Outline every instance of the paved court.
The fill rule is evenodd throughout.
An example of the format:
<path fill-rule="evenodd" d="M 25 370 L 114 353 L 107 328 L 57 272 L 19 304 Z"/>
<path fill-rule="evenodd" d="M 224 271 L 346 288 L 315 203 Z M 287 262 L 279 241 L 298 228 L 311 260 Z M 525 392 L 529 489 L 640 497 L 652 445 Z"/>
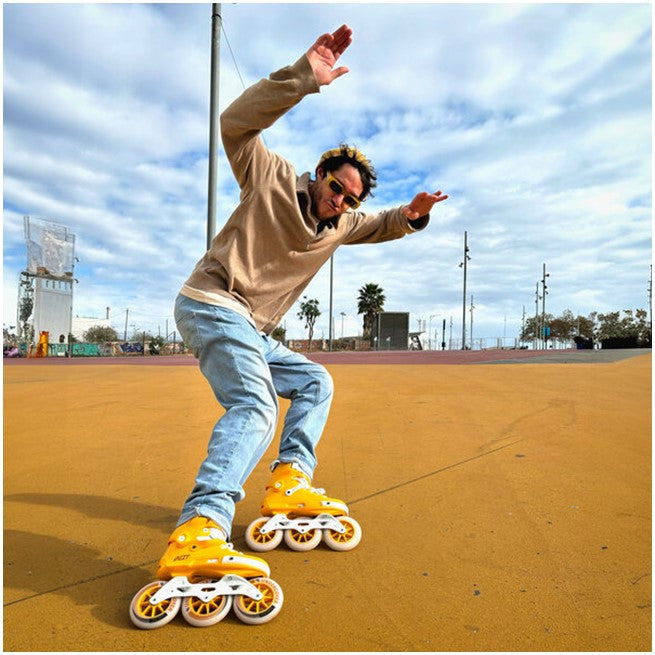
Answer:
<path fill-rule="evenodd" d="M 126 612 L 133 593 L 151 578 L 206 447 L 208 433 L 219 411 L 201 374 L 188 360 L 131 363 L 81 362 L 13 362 L 4 366 L 4 649 L 10 651 L 568 651 L 646 651 L 651 649 L 651 357 L 649 351 L 606 362 L 572 352 L 540 354 L 555 361 L 524 359 L 448 362 L 362 360 L 355 366 L 328 354 L 326 364 L 336 383 L 336 397 L 319 458 L 315 483 L 347 501 L 365 531 L 361 546 L 346 554 L 321 548 L 302 554 L 281 548 L 267 555 L 274 577 L 285 590 L 285 606 L 271 623 L 251 628 L 230 617 L 210 629 L 191 628 L 179 617 L 166 627 L 149 632 L 133 629 Z M 244 550 L 243 529 L 256 515 L 273 448 L 246 483 L 247 498 L 237 507 L 234 542 Z"/>

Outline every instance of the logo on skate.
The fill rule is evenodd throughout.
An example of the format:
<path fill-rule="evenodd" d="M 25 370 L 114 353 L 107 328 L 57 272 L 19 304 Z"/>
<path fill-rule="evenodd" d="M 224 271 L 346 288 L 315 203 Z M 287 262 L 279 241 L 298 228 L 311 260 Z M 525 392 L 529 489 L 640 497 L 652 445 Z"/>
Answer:
<path fill-rule="evenodd" d="M 178 561 L 187 559 L 191 556 L 188 554 L 184 554 L 186 555 L 179 555 L 175 557 L 173 561 Z"/>

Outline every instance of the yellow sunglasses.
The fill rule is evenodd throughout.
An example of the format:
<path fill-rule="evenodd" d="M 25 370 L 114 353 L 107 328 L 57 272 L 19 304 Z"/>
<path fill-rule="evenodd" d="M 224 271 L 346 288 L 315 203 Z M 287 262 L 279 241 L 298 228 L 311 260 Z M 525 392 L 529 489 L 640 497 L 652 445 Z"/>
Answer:
<path fill-rule="evenodd" d="M 355 209 L 362 203 L 356 196 L 345 191 L 343 184 L 329 173 L 328 172 L 326 178 L 329 188 L 338 195 L 344 195 L 344 201 L 350 208 Z"/>

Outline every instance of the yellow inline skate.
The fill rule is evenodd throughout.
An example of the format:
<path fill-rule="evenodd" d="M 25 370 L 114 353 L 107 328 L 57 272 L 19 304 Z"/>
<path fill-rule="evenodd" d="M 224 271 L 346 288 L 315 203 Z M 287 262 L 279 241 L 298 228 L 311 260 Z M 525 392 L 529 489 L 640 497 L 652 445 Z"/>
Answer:
<path fill-rule="evenodd" d="M 316 547 L 322 538 L 332 550 L 345 551 L 355 548 L 361 540 L 362 531 L 358 522 L 348 516 L 348 507 L 343 501 L 327 497 L 324 490 L 312 487 L 308 476 L 294 463 L 281 463 L 273 471 L 271 479 L 266 488 L 267 492 L 261 506 L 262 517 L 254 520 L 247 528 L 245 538 L 247 544 L 253 551 L 264 552 L 272 550 L 284 540 L 289 548 L 296 551 L 307 551 Z"/>
<path fill-rule="evenodd" d="M 271 579 L 269 566 L 263 559 L 238 552 L 225 540 L 222 530 L 212 521 L 204 517 L 195 517 L 177 528 L 169 538 L 167 550 L 159 562 L 156 581 L 151 582 L 138 591 L 131 602 L 129 615 L 134 625 L 142 629 L 153 629 L 168 624 L 181 608 L 184 619 L 193 626 L 204 627 L 216 624 L 228 614 L 231 608 L 240 620 L 249 624 L 259 624 L 272 620 L 279 612 L 283 603 L 283 594 L 279 585 Z"/>

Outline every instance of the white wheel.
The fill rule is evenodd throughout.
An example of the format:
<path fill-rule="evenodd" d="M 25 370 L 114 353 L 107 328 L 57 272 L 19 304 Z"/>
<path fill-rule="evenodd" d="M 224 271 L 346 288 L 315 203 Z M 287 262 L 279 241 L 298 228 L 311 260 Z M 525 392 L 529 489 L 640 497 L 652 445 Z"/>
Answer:
<path fill-rule="evenodd" d="M 277 530 L 263 534 L 259 531 L 268 521 L 270 517 L 260 517 L 250 523 L 246 530 L 245 537 L 245 541 L 249 548 L 257 552 L 265 552 L 273 550 L 282 543 L 283 535 L 283 530 Z"/>
<path fill-rule="evenodd" d="M 263 577 L 249 580 L 263 595 L 263 599 L 256 601 L 244 595 L 236 596 L 233 605 L 234 612 L 241 621 L 248 624 L 260 624 L 265 623 L 271 620 L 280 612 L 284 599 L 281 587 L 272 579 Z"/>
<path fill-rule="evenodd" d="M 140 589 L 135 595 L 132 600 L 129 613 L 132 623 L 137 627 L 143 629 L 153 629 L 161 627 L 172 621 L 179 610 L 181 605 L 180 598 L 174 597 L 156 604 L 156 605 L 151 604 L 150 600 L 155 594 L 165 583 L 164 581 L 155 581 L 149 583 Z"/>
<path fill-rule="evenodd" d="M 323 536 L 326 543 L 331 549 L 338 551 L 347 551 L 355 548 L 361 540 L 362 536 L 362 531 L 361 527 L 357 521 L 349 516 L 340 516 L 338 519 L 342 526 L 346 529 L 345 533 L 340 533 L 334 530 L 326 529 Z"/>
<path fill-rule="evenodd" d="M 322 538 L 322 529 L 311 529 L 303 533 L 293 529 L 284 529 L 284 541 L 289 548 L 295 551 L 304 552 L 314 549 L 320 542 Z"/>
<path fill-rule="evenodd" d="M 207 627 L 215 624 L 221 621 L 229 612 L 232 606 L 232 596 L 218 596 L 207 602 L 201 600 L 197 596 L 184 597 L 182 604 L 182 614 L 185 620 L 190 624 L 197 627 Z M 204 582 L 216 582 L 216 580 L 208 580 Z"/>

